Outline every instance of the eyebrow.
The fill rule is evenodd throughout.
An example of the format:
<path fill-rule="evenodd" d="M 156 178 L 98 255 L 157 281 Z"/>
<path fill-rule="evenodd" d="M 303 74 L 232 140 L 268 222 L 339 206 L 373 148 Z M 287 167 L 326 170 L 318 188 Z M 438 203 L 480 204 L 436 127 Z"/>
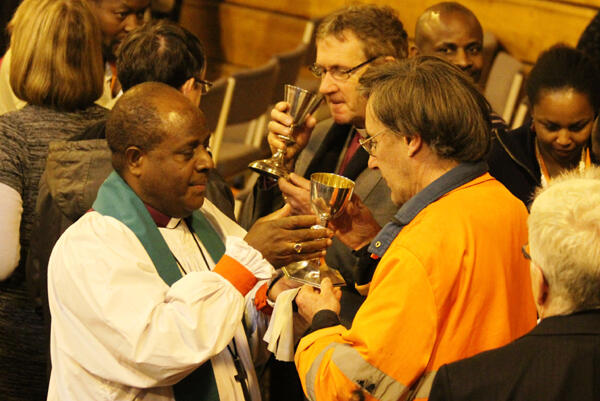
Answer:
<path fill-rule="evenodd" d="M 570 126 L 579 124 L 583 123 L 587 123 L 594 120 L 594 116 L 589 118 L 584 118 L 570 123 L 566 126 Z M 562 126 L 561 124 L 555 121 L 553 121 L 549 119 L 543 119 L 543 118 L 539 120 L 539 121 L 545 124 L 552 124 L 560 126 Z"/>
<path fill-rule="evenodd" d="M 434 47 L 443 47 L 447 46 L 458 47 L 458 45 L 456 43 L 452 42 L 443 42 L 438 44 Z"/>

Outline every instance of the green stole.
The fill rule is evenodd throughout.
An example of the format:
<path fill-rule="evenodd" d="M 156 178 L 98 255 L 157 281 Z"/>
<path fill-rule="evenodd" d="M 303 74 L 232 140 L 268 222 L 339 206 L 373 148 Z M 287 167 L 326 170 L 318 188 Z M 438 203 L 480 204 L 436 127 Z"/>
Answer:
<path fill-rule="evenodd" d="M 100 188 L 96 199 L 91 208 L 103 215 L 114 217 L 131 229 L 140 241 L 151 259 L 159 275 L 167 285 L 171 285 L 183 276 L 173 255 L 144 204 L 128 185 L 114 170 L 104 182 Z M 176 401 L 219 401 L 219 395 L 210 359 L 172 387 Z M 202 213 L 195 211 L 192 215 L 191 229 L 199 238 L 215 262 L 221 259 L 225 251 L 225 245 L 214 229 Z"/>

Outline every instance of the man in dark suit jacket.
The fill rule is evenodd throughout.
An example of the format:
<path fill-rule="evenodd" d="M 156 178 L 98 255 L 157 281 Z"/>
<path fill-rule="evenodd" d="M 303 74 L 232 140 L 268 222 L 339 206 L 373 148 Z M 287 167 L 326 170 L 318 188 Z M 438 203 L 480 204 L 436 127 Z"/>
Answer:
<path fill-rule="evenodd" d="M 442 366 L 436 376 L 429 400 L 596 400 L 600 398 L 600 169 L 594 167 L 582 173 L 575 171 L 566 176 L 555 179 L 538 194 L 532 205 L 529 221 L 529 248 L 525 245 L 522 252 L 530 261 L 533 294 L 541 321 L 530 333 L 501 348 L 485 352 L 464 360 Z"/>
<path fill-rule="evenodd" d="M 311 116 L 304 126 L 294 132 L 297 144 L 287 147 L 286 160 L 289 170 L 295 172 L 287 179 L 283 178 L 278 181 L 261 176 L 245 201 L 239 217 L 240 225 L 246 228 L 259 218 L 283 206 L 286 200 L 298 212 L 311 213 L 309 183 L 310 175 L 315 172 L 331 172 L 343 175 L 355 181 L 355 193 L 370 212 L 378 225 L 382 226 L 392 218 L 398 209 L 391 200 L 389 189 L 379 171 L 368 169 L 369 154 L 359 145 L 358 140 L 365 126 L 366 99 L 358 91 L 358 80 L 370 65 L 387 61 L 406 58 L 408 51 L 407 35 L 402 23 L 391 8 L 371 5 L 350 6 L 326 17 L 319 26 L 316 35 L 316 61 L 311 67 L 312 72 L 321 79 L 319 90 L 327 102 L 331 117 L 315 125 L 316 119 Z M 325 258 L 328 265 L 340 270 L 348 285 L 343 288 L 341 317 L 345 325 L 349 325 L 363 300 L 354 289 L 356 258 L 348 247 L 334 237 L 332 246 L 328 250 Z M 276 384 L 272 387 L 271 399 L 285 399 L 291 401 L 304 399 L 293 364 L 277 364 L 271 371 L 271 381 Z M 286 112 L 289 105 L 283 101 L 275 106 L 269 126 L 269 141 L 273 151 L 283 146 L 275 134 L 289 135 L 290 116 Z"/>
<path fill-rule="evenodd" d="M 391 201 L 389 190 L 379 171 L 370 170 L 367 165 L 369 156 L 360 146 L 358 141 L 364 128 L 366 100 L 358 91 L 358 79 L 370 65 L 407 57 L 408 47 L 407 34 L 396 14 L 391 8 L 371 5 L 363 5 L 345 8 L 326 17 L 319 26 L 316 35 L 316 62 L 311 67 L 312 72 L 321 79 L 319 90 L 328 103 L 331 118 L 321 122 L 315 126 L 316 120 L 311 117 L 304 126 L 294 132 L 296 144 L 287 148 L 286 161 L 290 170 L 296 172 L 289 179 L 281 178 L 278 186 L 275 180 L 261 177 L 244 203 L 239 219 L 242 227 L 248 227 L 257 219 L 283 206 L 284 201 L 282 194 L 297 212 L 311 213 L 308 179 L 313 172 L 331 172 L 343 175 L 355 181 L 355 192 L 370 211 L 379 225 L 387 223 L 398 209 Z M 351 289 L 354 282 L 352 268 L 356 262 L 351 250 L 336 239 L 328 251 L 326 259 L 329 266 L 340 269 Z M 269 124 L 269 141 L 273 150 L 284 145 L 274 134 L 289 135 L 290 116 L 286 112 L 289 106 L 286 102 L 279 102 L 272 113 L 272 120 Z"/>

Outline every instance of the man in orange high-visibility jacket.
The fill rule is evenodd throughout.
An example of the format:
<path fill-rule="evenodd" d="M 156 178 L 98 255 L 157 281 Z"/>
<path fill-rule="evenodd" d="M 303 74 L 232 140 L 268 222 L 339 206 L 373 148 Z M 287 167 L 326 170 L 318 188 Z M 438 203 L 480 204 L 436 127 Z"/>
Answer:
<path fill-rule="evenodd" d="M 391 190 L 392 200 L 401 207 L 392 222 L 388 223 L 371 242 L 377 228 L 356 199 L 349 207 L 345 219 L 335 222 L 338 237 L 361 254 L 361 268 L 372 268 L 378 259 L 367 298 L 355 317 L 351 329 L 346 329 L 338 323 L 339 302 L 328 280 L 324 281 L 320 292 L 310 287 L 303 287 L 296 299 L 301 314 L 312 323 L 309 333 L 300 341 L 295 360 L 306 395 L 312 400 L 350 400 L 360 392 L 366 400 L 385 400 L 426 399 L 436 371 L 442 364 L 464 358 L 485 350 L 501 346 L 524 334 L 535 325 L 536 314 L 532 299 L 528 266 L 519 249 L 527 242 L 526 207 L 488 173 L 483 159 L 489 147 L 489 105 L 467 77 L 458 69 L 435 57 L 419 57 L 402 62 L 373 67 L 360 78 L 368 98 L 366 118 L 367 137 L 360 142 L 370 154 L 369 166 L 380 170 Z"/>

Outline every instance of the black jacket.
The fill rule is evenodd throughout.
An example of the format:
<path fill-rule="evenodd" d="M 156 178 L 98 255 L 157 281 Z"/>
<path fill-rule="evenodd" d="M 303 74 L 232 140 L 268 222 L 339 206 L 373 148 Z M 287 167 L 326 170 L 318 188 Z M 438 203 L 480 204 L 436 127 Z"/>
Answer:
<path fill-rule="evenodd" d="M 439 370 L 434 381 L 429 401 L 451 400 L 455 401 L 478 400 L 494 401 L 507 400 L 517 401 L 522 400 L 600 400 L 600 310 L 576 313 L 571 315 L 548 317 L 529 333 L 504 347 L 482 353 L 470 358 L 442 366 Z"/>
<path fill-rule="evenodd" d="M 541 175 L 540 168 L 535 155 L 535 133 L 531 130 L 529 125 L 525 125 L 517 129 L 507 132 L 500 132 L 494 138 L 488 158 L 489 170 L 490 174 L 503 184 L 512 194 L 518 198 L 527 206 L 531 203 L 532 197 L 536 187 L 541 184 L 540 179 Z"/>

